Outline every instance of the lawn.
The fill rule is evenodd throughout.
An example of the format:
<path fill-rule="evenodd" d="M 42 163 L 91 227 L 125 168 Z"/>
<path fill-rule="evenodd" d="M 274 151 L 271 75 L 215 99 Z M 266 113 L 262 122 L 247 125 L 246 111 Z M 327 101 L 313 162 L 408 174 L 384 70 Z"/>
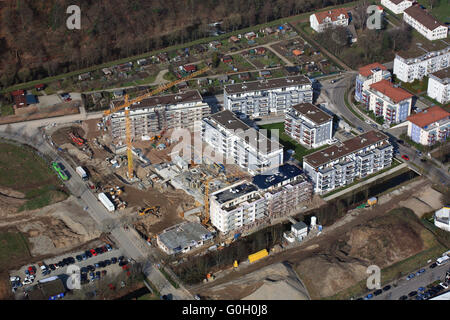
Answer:
<path fill-rule="evenodd" d="M 448 22 L 450 22 L 450 7 L 448 3 L 448 0 L 441 0 L 435 1 L 438 3 L 434 5 L 432 10 L 428 0 L 418 0 L 417 2 L 425 7 L 429 10 L 431 9 L 431 14 L 441 22 L 443 23 Z"/>
<path fill-rule="evenodd" d="M 269 139 L 271 136 L 271 129 L 279 130 L 279 141 L 283 146 L 286 150 L 291 149 L 295 151 L 294 158 L 301 162 L 302 162 L 303 157 L 314 152 L 322 149 L 329 146 L 325 145 L 316 149 L 308 149 L 298 143 L 287 135 L 284 131 L 284 122 L 279 122 L 281 123 L 276 123 L 258 126 L 262 129 L 266 129 Z"/>
<path fill-rule="evenodd" d="M 64 192 L 60 191 L 60 182 L 56 175 L 42 158 L 41 158 L 30 148 L 0 141 L 0 150 L 3 150 L 0 154 L 0 186 L 7 187 L 23 193 L 28 200 L 19 210 L 40 208 L 55 202 L 60 201 L 68 197 Z"/>
<path fill-rule="evenodd" d="M 1 106 L 0 107 L 0 116 L 3 116 L 14 115 L 14 110 L 12 105 L 3 105 Z"/>
<path fill-rule="evenodd" d="M 27 241 L 23 234 L 19 232 L 11 232 L 0 232 L 0 270 L 4 271 L 9 269 L 14 266 L 15 261 L 22 261 L 30 257 L 30 255 Z"/>

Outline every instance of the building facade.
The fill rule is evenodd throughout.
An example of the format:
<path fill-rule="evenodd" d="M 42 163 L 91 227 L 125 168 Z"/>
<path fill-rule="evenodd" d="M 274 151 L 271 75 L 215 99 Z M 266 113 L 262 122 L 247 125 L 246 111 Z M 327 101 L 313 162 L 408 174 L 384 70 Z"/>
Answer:
<path fill-rule="evenodd" d="M 290 106 L 304 102 L 312 102 L 313 96 L 313 90 L 311 80 L 302 75 L 280 78 L 256 81 L 227 85 L 224 89 L 224 108 L 233 112 L 255 117 L 268 115 L 274 113 L 285 113 Z"/>
<path fill-rule="evenodd" d="M 355 83 L 355 101 L 362 102 L 368 98 L 365 93 L 369 88 L 370 85 L 379 81 L 384 80 L 391 80 L 391 74 L 384 65 L 378 63 L 373 63 L 360 68 L 359 67 L 359 72 L 356 78 Z"/>
<path fill-rule="evenodd" d="M 410 54 L 405 52 L 397 53 L 394 60 L 393 72 L 400 81 L 407 82 L 412 82 L 417 79 L 421 80 L 424 76 L 428 76 L 430 74 L 446 68 L 450 66 L 450 45 L 440 50 L 430 51 L 425 53 L 421 50 L 416 54 Z"/>
<path fill-rule="evenodd" d="M 392 12 L 396 14 L 400 14 L 404 12 L 404 10 L 412 6 L 414 1 L 410 0 L 381 0 L 381 5 L 392 11 Z"/>
<path fill-rule="evenodd" d="M 222 157 L 217 163 L 234 163 L 238 165 L 251 174 L 258 174 L 278 166 L 283 163 L 283 148 L 278 142 L 273 141 L 257 130 L 250 127 L 239 119 L 230 110 L 225 110 L 214 114 L 203 120 L 203 140 L 210 145 L 211 148 Z"/>
<path fill-rule="evenodd" d="M 311 28 L 317 32 L 322 32 L 328 28 L 339 26 L 344 26 L 342 27 L 348 26 L 349 22 L 349 16 L 345 8 L 340 8 L 334 9 L 328 11 L 324 11 L 313 14 L 310 17 L 310 24 Z"/>
<path fill-rule="evenodd" d="M 448 30 L 447 26 L 441 23 L 426 11 L 418 5 L 414 5 L 404 10 L 403 19 L 409 25 L 416 30 L 430 41 L 447 38 Z"/>
<path fill-rule="evenodd" d="M 284 126 L 285 130 L 285 133 L 301 144 L 309 148 L 316 148 L 331 142 L 333 127 L 333 117 L 310 103 L 303 103 L 291 107 L 289 112 L 286 113 Z"/>
<path fill-rule="evenodd" d="M 438 71 L 429 75 L 428 85 L 427 90 L 427 95 L 442 104 L 446 104 L 446 103 L 450 102 L 450 66 L 448 68 Z"/>
<path fill-rule="evenodd" d="M 263 219 L 266 215 L 266 207 L 265 200 L 260 194 L 256 186 L 246 181 L 241 181 L 233 185 L 217 191 L 211 194 L 209 204 L 210 202 L 210 218 L 211 222 L 220 232 L 225 233 L 243 228 L 244 226 L 253 224 L 255 221 Z"/>
<path fill-rule="evenodd" d="M 396 87 L 390 82 L 386 80 L 381 80 L 381 81 L 371 84 L 368 90 L 363 90 L 363 98 L 362 102 L 368 106 L 368 109 L 374 112 L 375 116 L 384 118 L 385 123 L 390 124 L 403 122 L 410 115 L 412 106 L 412 97 L 414 96 L 402 88 Z"/>
<path fill-rule="evenodd" d="M 138 104 L 132 105 L 130 108 L 131 131 L 132 137 L 137 138 L 149 137 L 160 134 L 164 130 L 175 128 L 193 128 L 196 121 L 200 121 L 205 117 L 210 116 L 210 108 L 208 104 L 204 103 L 199 92 L 195 90 L 182 93 L 151 97 L 142 101 Z M 116 139 L 124 140 L 126 136 L 125 113 L 124 109 L 110 115 L 110 131 L 113 138 Z M 113 108 L 121 104 L 121 102 L 115 102 L 110 106 Z"/>
<path fill-rule="evenodd" d="M 329 147 L 308 155 L 303 158 L 303 169 L 312 181 L 315 192 L 322 194 L 330 191 L 334 189 L 351 183 L 356 179 L 361 178 L 383 169 L 391 166 L 393 154 L 393 148 L 388 140 L 388 136 L 381 132 L 373 130 L 348 140 L 342 143 L 336 144 Z"/>
<path fill-rule="evenodd" d="M 415 142 L 427 146 L 433 145 L 438 142 L 443 142 L 447 140 L 450 135 L 450 114 L 446 111 L 438 106 L 434 106 L 421 112 L 408 117 L 408 136 Z"/>

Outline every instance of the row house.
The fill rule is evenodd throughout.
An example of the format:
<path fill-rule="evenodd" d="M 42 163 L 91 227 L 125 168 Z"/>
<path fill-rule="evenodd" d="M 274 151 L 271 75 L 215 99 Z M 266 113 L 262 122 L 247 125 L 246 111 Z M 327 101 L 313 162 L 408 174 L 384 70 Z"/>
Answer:
<path fill-rule="evenodd" d="M 393 154 L 393 148 L 388 140 L 388 136 L 379 131 L 373 130 L 353 138 L 308 155 L 303 158 L 303 170 L 309 177 L 313 183 L 314 191 L 320 194 L 328 192 L 334 189 L 351 183 L 356 179 L 361 178 L 383 169 L 391 166 Z"/>
<path fill-rule="evenodd" d="M 450 113 L 446 111 L 438 106 L 434 106 L 421 112 L 408 117 L 408 136 L 415 142 L 426 146 L 430 146 L 438 142 L 445 142 L 450 135 Z"/>
<path fill-rule="evenodd" d="M 412 6 L 414 2 L 413 0 L 381 0 L 381 5 L 385 7 L 391 11 L 396 14 L 400 14 L 404 12 L 404 10 Z"/>
<path fill-rule="evenodd" d="M 304 102 L 312 103 L 313 93 L 312 82 L 306 77 L 301 75 L 283 78 L 267 79 L 258 81 L 254 81 L 228 85 L 224 86 L 224 108 L 233 112 L 255 117 L 264 116 L 271 114 L 283 114 L 287 112 L 292 105 L 298 104 Z"/>
<path fill-rule="evenodd" d="M 318 107 L 310 103 L 302 103 L 291 107 L 290 111 L 286 113 L 284 125 L 285 133 L 299 143 L 309 148 L 316 148 L 331 142 L 333 125 L 333 117 L 322 110 Z"/>

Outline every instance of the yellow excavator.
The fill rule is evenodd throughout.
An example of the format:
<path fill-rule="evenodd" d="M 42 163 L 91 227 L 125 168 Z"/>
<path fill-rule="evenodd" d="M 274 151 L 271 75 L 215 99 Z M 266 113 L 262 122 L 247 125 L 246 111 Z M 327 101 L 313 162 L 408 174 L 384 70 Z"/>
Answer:
<path fill-rule="evenodd" d="M 139 216 L 145 216 L 149 214 L 152 214 L 159 218 L 160 216 L 160 206 L 153 206 L 151 207 L 145 207 L 140 209 L 139 212 Z"/>

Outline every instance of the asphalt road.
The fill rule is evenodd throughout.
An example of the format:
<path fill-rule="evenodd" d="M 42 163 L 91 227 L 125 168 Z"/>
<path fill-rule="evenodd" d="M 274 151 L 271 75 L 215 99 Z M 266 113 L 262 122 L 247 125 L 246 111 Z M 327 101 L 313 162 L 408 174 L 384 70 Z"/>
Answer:
<path fill-rule="evenodd" d="M 391 289 L 383 293 L 378 296 L 374 296 L 371 300 L 398 300 L 401 296 L 406 295 L 406 296 L 412 291 L 417 291 L 421 287 L 425 288 L 430 284 L 437 280 L 443 281 L 445 278 L 446 272 L 450 270 L 450 264 L 448 263 L 431 269 L 430 270 L 429 265 L 425 267 L 424 266 L 425 272 L 409 280 L 406 280 L 406 276 L 405 276 L 396 282 L 396 286 L 394 287 L 393 283 L 390 283 Z M 415 297 L 411 298 L 415 300 Z M 418 270 L 414 271 L 417 273 Z"/>
<path fill-rule="evenodd" d="M 88 207 L 87 211 L 98 224 L 101 230 L 110 231 L 112 236 L 117 240 L 118 246 L 122 249 L 125 255 L 137 261 L 141 261 L 145 262 L 144 271 L 148 278 L 158 286 L 161 294 L 172 294 L 174 300 L 185 299 L 193 299 L 193 297 L 186 289 L 175 289 L 161 273 L 161 272 L 154 267 L 155 261 L 150 260 L 151 254 L 148 246 L 143 239 L 139 238 L 135 232 L 127 231 L 117 222 L 118 215 L 109 213 L 78 175 L 72 167 L 62 158 L 57 153 L 44 138 L 43 134 L 39 127 L 53 124 L 54 123 L 65 123 L 78 120 L 84 120 L 82 115 L 70 116 L 32 121 L 24 123 L 20 123 L 0 126 L 0 137 L 14 140 L 20 143 L 28 144 L 32 146 L 42 153 L 63 165 L 70 178 L 65 184 L 71 193 L 78 198 L 80 207 Z"/>

